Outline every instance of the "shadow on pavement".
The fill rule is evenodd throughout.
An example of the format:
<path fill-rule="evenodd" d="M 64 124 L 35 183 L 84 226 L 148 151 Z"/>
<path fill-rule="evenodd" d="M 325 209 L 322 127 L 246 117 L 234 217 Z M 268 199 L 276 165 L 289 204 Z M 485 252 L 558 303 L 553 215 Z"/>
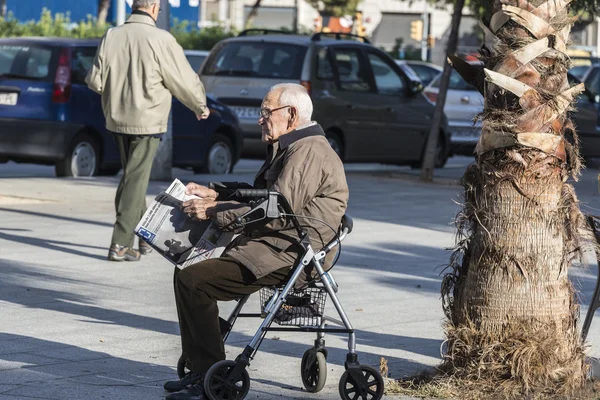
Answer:
<path fill-rule="evenodd" d="M 0 399 L 21 397 L 51 400 L 66 399 L 126 399 L 159 398 L 159 393 L 164 396 L 162 388 L 163 382 L 168 379 L 174 379 L 176 375 L 172 368 L 147 362 L 139 362 L 117 357 L 98 351 L 94 351 L 66 344 L 19 335 L 0 333 Z"/>
<path fill-rule="evenodd" d="M 86 321 L 93 330 L 93 324 L 111 324 L 173 335 L 179 335 L 178 323 L 172 321 L 149 317 L 100 307 L 93 305 L 91 298 L 69 292 L 64 283 L 79 283 L 90 286 L 90 282 L 70 280 L 41 272 L 35 265 L 0 259 L 0 300 L 30 308 L 55 311 L 84 317 L 96 320 L 97 321 Z M 40 288 L 40 282 L 46 286 L 59 285 L 59 290 Z"/>
<path fill-rule="evenodd" d="M 44 213 L 33 211 L 16 209 L 8 208 L 4 208 L 0 207 L 0 212 L 8 212 L 20 214 L 33 217 L 49 218 L 56 219 L 64 221 L 81 223 L 106 227 L 113 227 L 112 223 L 96 221 L 87 219 L 75 218 L 66 216 Z"/>
<path fill-rule="evenodd" d="M 66 247 L 64 246 L 74 246 L 95 249 L 101 249 L 106 250 L 104 247 L 92 246 L 79 243 L 72 243 L 68 242 L 37 238 L 28 236 L 17 235 L 1 232 L 0 233 L 0 239 L 17 243 L 23 243 L 47 249 L 71 254 L 94 259 L 105 260 L 106 257 L 88 253 L 78 250 Z M 2 227 L 0 231 L 4 230 Z"/>

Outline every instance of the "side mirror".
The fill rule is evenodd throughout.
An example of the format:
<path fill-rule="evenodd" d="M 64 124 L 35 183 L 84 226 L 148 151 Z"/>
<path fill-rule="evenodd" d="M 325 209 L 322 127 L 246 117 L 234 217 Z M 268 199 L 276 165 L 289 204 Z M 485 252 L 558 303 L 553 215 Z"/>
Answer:
<path fill-rule="evenodd" d="M 421 92 L 424 90 L 424 86 L 423 86 L 422 82 L 412 80 L 410 84 L 410 91 L 413 95 Z"/>

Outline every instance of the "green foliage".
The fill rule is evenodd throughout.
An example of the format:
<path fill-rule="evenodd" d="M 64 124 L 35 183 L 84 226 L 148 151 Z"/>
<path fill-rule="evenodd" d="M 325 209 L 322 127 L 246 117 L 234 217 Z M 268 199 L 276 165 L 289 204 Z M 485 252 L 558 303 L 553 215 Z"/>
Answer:
<path fill-rule="evenodd" d="M 227 31 L 223 26 L 219 25 L 209 27 L 199 30 L 191 28 L 189 21 L 179 21 L 174 18 L 174 23 L 171 28 L 171 32 L 178 42 L 184 49 L 209 50 L 218 42 L 223 39 L 238 35 L 234 30 Z"/>
<path fill-rule="evenodd" d="M 338 17 L 346 15 L 353 15 L 356 11 L 361 0 L 308 0 L 309 4 L 322 13 L 326 15 L 332 15 Z"/>
<path fill-rule="evenodd" d="M 52 14 L 49 10 L 44 9 L 38 21 L 18 22 L 11 13 L 5 18 L 0 17 L 0 37 L 47 36 L 51 37 L 100 38 L 111 25 L 107 24 L 98 24 L 96 19 L 89 15 L 86 21 L 72 22 L 68 14 Z M 184 49 L 209 50 L 220 40 L 236 35 L 236 31 L 227 31 L 221 26 L 208 27 L 201 30 L 194 29 L 188 21 L 174 21 L 171 32 Z"/>
<path fill-rule="evenodd" d="M 70 20 L 69 14 L 56 14 L 54 17 L 49 10 L 43 9 L 41 16 L 39 21 L 28 21 L 24 23 L 17 21 L 11 12 L 6 18 L 0 17 L 0 37 L 42 36 L 85 38 L 90 38 L 101 37 L 109 26 L 107 25 L 98 25 L 90 14 L 87 20 L 75 23 Z"/>

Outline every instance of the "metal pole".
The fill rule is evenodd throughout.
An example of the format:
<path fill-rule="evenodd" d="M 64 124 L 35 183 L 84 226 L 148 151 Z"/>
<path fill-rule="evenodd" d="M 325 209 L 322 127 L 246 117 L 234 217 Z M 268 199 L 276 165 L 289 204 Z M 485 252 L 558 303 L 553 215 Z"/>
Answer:
<path fill-rule="evenodd" d="M 0 14 L 2 18 L 5 18 L 7 14 L 7 11 L 6 0 L 0 0 Z"/>
<path fill-rule="evenodd" d="M 117 18 L 116 22 L 117 26 L 123 25 L 125 23 L 126 17 L 126 0 L 117 0 Z"/>
<path fill-rule="evenodd" d="M 167 130 L 162 136 L 160 144 L 153 162 L 150 179 L 160 181 L 172 181 L 172 112 L 169 115 Z M 161 4 L 161 12 L 159 15 L 157 22 L 157 27 L 167 30 L 170 30 L 170 6 L 168 0 L 160 0 Z"/>
<path fill-rule="evenodd" d="M 228 16 L 228 9 L 229 3 L 228 5 L 229 0 L 220 0 L 219 3 L 219 20 L 222 25 L 223 26 L 227 29 L 229 27 Z"/>
<path fill-rule="evenodd" d="M 428 45 L 429 23 L 429 14 L 427 11 L 427 2 L 425 2 L 425 11 L 423 14 L 423 30 L 421 50 L 421 57 L 422 61 L 427 61 Z"/>
<path fill-rule="evenodd" d="M 299 22 L 299 0 L 295 0 L 294 8 L 293 21 L 293 29 L 294 33 L 298 34 Z"/>

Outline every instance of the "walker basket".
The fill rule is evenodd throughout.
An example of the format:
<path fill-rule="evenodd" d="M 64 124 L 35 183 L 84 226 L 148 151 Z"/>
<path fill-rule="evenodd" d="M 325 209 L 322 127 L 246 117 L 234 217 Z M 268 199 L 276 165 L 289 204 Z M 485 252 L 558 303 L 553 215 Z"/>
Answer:
<path fill-rule="evenodd" d="M 323 288 L 308 288 L 300 290 L 292 289 L 288 294 L 287 298 L 275 315 L 274 322 L 282 326 L 290 326 L 319 327 L 323 319 L 327 293 Z M 264 317 L 266 314 L 266 307 L 272 298 L 276 290 L 269 287 L 263 287 L 259 293 L 260 296 L 261 310 Z"/>

